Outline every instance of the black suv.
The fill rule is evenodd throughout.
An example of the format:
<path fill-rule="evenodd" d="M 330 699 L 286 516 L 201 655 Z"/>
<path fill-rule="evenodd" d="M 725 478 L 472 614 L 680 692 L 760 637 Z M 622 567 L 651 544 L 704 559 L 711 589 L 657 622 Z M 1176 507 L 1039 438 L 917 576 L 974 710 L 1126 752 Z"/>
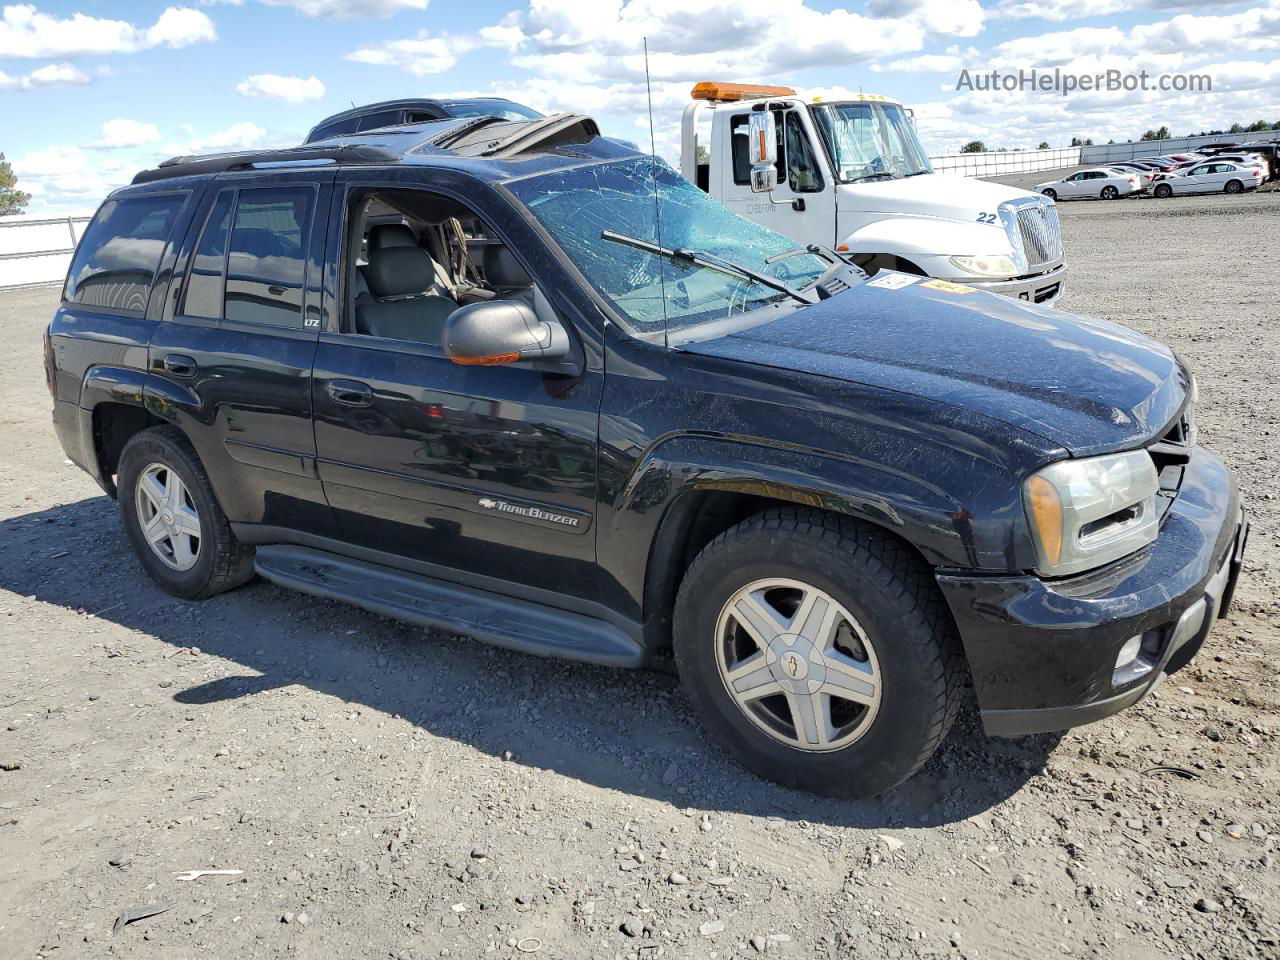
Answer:
<path fill-rule="evenodd" d="M 320 140 L 406 124 L 415 124 L 450 118 L 473 118 L 492 115 L 505 120 L 531 120 L 541 118 L 541 114 L 527 107 L 504 98 L 488 97 L 444 100 L 415 98 L 385 101 L 356 107 L 325 118 L 309 132 L 304 142 L 309 144 Z"/>
<path fill-rule="evenodd" d="M 1116 713 L 1190 660 L 1230 601 L 1248 530 L 1229 471 L 1194 439 L 1195 380 L 1168 348 L 1124 328 L 926 278 L 885 271 L 870 279 L 835 254 L 794 242 L 735 215 L 660 162 L 601 135 L 589 117 L 555 116 L 532 121 L 448 120 L 294 150 L 170 161 L 108 197 L 80 242 L 46 344 L 55 425 L 65 452 L 117 500 L 139 562 L 166 591 L 204 598 L 262 576 L 281 585 L 528 652 L 636 668 L 670 651 L 707 728 L 752 770 L 783 783 L 840 796 L 880 792 L 918 770 L 943 738 L 971 681 L 987 732 L 1006 735 L 1065 728 Z"/>

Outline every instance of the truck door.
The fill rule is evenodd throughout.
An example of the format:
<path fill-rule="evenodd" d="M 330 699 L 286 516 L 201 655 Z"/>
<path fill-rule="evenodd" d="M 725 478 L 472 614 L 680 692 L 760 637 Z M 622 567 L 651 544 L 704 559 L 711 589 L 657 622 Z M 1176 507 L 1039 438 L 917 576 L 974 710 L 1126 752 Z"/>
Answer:
<path fill-rule="evenodd" d="M 771 195 L 751 191 L 748 140 L 750 111 L 740 111 L 729 116 L 726 131 L 728 149 L 718 154 L 732 159 L 721 171 L 724 201 L 733 211 L 746 218 L 765 225 L 801 243 L 816 243 L 832 246 L 835 242 L 835 199 L 834 182 L 824 156 L 818 147 L 807 112 L 799 105 L 774 111 L 778 137 L 777 186 Z"/>
<path fill-rule="evenodd" d="M 199 455 L 222 506 L 232 523 L 298 530 L 318 535 L 332 534 L 336 526 L 316 473 L 314 432 L 311 421 L 311 372 L 319 331 L 326 213 L 333 173 L 305 172 L 228 176 L 212 182 L 180 252 L 165 309 L 149 348 L 148 406 L 183 429 Z"/>

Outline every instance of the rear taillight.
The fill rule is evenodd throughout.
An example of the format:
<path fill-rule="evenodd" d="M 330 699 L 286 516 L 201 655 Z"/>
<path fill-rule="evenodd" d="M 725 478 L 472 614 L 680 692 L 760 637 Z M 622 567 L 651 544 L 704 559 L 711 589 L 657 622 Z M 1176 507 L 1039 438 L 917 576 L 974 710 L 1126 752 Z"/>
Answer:
<path fill-rule="evenodd" d="M 1128 182 L 1131 186 L 1136 185 L 1136 182 L 1134 178 L 1130 177 L 1129 179 L 1128 177 Z"/>

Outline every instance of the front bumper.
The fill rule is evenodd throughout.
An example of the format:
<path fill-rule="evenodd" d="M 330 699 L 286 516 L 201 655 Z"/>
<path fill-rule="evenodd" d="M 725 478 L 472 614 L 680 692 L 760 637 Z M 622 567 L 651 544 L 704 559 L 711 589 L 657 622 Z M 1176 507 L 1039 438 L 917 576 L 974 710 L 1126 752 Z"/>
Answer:
<path fill-rule="evenodd" d="M 973 677 L 984 727 L 989 735 L 1010 736 L 1064 729 L 1108 717 L 1140 699 L 1169 674 L 1185 666 L 1198 651 L 1215 620 L 1227 613 L 1241 566 L 1248 528 L 1230 472 L 1210 451 L 1196 447 L 1187 466 L 1179 493 L 1163 520 L 1158 540 L 1143 551 L 1092 573 L 1050 581 L 1029 575 L 998 577 L 942 573 L 937 578 L 955 618 Z M 1134 636 L 1142 636 L 1142 651 L 1134 662 L 1116 667 L 1121 648 Z"/>
<path fill-rule="evenodd" d="M 954 282 L 963 283 L 976 288 L 1032 303 L 1053 304 L 1065 293 L 1067 269 L 1066 263 L 1060 263 L 1056 268 L 1033 276 L 1006 280 L 985 280 L 978 278 L 954 278 Z"/>

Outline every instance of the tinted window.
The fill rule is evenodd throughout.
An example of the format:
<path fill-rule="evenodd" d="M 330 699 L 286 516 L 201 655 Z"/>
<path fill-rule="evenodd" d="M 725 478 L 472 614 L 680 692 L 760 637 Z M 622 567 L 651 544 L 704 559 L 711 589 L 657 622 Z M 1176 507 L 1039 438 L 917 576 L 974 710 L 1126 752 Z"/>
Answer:
<path fill-rule="evenodd" d="M 228 233 L 234 200 L 234 191 L 227 190 L 220 193 L 207 219 L 192 261 L 186 290 L 184 312 L 188 315 L 210 318 L 220 318 L 222 314 L 223 287 Z"/>
<path fill-rule="evenodd" d="M 402 110 L 391 110 L 389 111 L 382 111 L 366 115 L 359 119 L 358 130 L 365 131 L 404 123 Z"/>
<path fill-rule="evenodd" d="M 794 192 L 820 192 L 824 185 L 810 142 L 796 111 L 787 111 L 785 115 L 785 137 L 788 185 Z"/>
<path fill-rule="evenodd" d="M 80 242 L 64 287 L 64 299 L 82 304 L 141 313 L 145 311 L 150 287 L 172 227 L 185 202 L 187 193 L 132 197 L 107 201 L 99 210 Z"/>
<path fill-rule="evenodd" d="M 306 244 L 309 236 L 315 192 L 308 186 L 241 190 L 236 208 L 229 249 L 225 293 L 225 316 L 227 320 L 301 328 Z"/>

